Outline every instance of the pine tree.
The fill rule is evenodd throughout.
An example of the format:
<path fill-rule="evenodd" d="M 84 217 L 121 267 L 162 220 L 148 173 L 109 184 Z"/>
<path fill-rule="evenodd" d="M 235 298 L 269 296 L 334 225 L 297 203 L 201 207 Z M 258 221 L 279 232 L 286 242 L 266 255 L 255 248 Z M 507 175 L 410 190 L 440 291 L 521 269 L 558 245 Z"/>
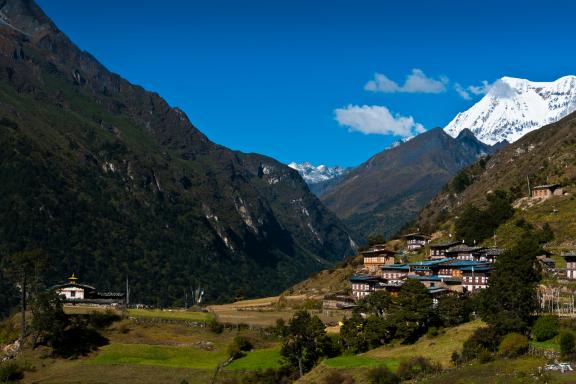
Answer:
<path fill-rule="evenodd" d="M 433 314 L 433 303 L 432 298 L 428 290 L 423 284 L 416 280 L 409 279 L 402 285 L 395 303 L 395 311 L 390 315 L 397 328 L 396 337 L 401 339 L 406 343 L 412 342 L 425 333 Z"/>
<path fill-rule="evenodd" d="M 537 308 L 537 300 L 536 289 L 540 276 L 536 262 L 536 256 L 542 251 L 537 238 L 531 230 L 526 230 L 524 234 L 516 246 L 510 250 L 503 253 L 497 260 L 494 271 L 491 276 L 489 287 L 482 294 L 480 301 L 480 314 L 483 320 L 495 328 L 497 332 L 503 335 L 510 332 L 526 333 L 528 327 Z"/>

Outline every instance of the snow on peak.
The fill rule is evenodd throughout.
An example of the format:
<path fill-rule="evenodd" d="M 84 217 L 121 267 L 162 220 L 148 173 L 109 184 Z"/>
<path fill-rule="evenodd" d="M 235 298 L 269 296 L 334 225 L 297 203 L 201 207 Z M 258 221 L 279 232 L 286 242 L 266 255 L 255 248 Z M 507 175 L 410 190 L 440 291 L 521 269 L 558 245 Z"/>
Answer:
<path fill-rule="evenodd" d="M 576 76 L 564 76 L 552 82 L 534 82 L 524 79 L 508 77 L 503 77 L 491 85 L 486 95 L 468 110 L 460 113 L 445 127 L 445 131 L 455 138 L 465 128 L 470 129 L 479 140 L 487 144 L 493 145 L 504 140 L 514 142 L 529 132 L 559 120 L 570 113 L 576 110 Z"/>
<path fill-rule="evenodd" d="M 299 173 L 306 182 L 308 184 L 313 184 L 329 180 L 342 175 L 346 172 L 345 168 L 337 166 L 331 167 L 324 165 L 315 166 L 308 162 L 301 163 L 291 162 L 288 166 L 293 169 L 299 172 Z"/>

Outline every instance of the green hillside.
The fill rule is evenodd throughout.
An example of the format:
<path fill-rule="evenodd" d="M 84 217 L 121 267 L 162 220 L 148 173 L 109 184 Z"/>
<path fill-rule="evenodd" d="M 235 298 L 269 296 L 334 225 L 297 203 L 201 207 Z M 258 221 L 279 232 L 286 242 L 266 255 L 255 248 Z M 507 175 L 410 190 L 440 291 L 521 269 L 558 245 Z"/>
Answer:
<path fill-rule="evenodd" d="M 130 279 L 132 301 L 158 305 L 180 304 L 192 288 L 203 287 L 208 301 L 228 300 L 238 295 L 251 296 L 274 294 L 318 270 L 328 267 L 352 253 L 352 243 L 343 225 L 310 192 L 297 172 L 266 156 L 236 152 L 211 142 L 192 124 L 181 110 L 171 107 L 159 96 L 132 84 L 107 70 L 88 53 L 80 51 L 43 13 L 31 0 L 13 0 L 1 5 L 5 23 L 0 28 L 0 156 L 0 257 L 25 249 L 41 248 L 49 259 L 42 281 L 50 286 L 75 272 L 81 282 L 93 284 L 101 291 L 123 289 L 126 278 Z"/>

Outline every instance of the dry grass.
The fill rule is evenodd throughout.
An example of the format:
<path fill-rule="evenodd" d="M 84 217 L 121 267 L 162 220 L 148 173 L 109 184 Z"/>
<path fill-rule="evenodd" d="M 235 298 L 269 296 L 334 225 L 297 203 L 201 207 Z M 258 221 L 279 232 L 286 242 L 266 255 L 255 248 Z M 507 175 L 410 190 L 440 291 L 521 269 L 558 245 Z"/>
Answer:
<path fill-rule="evenodd" d="M 364 356 L 381 359 L 398 359 L 409 358 L 415 356 L 422 356 L 431 359 L 440 363 L 445 367 L 449 366 L 452 352 L 461 350 L 463 344 L 472 334 L 475 330 L 485 325 L 480 321 L 473 321 L 447 330 L 444 334 L 432 338 L 425 336 L 418 340 L 415 344 L 409 345 L 387 346 L 381 347 L 368 352 Z"/>
<path fill-rule="evenodd" d="M 253 326 L 267 327 L 275 325 L 276 321 L 279 319 L 289 320 L 294 314 L 310 297 L 305 295 L 296 295 L 292 296 L 280 296 L 241 301 L 229 304 L 208 306 L 208 310 L 214 313 L 217 320 L 224 323 L 241 324 L 247 324 Z M 343 318 L 346 313 L 339 311 L 332 312 L 328 314 L 324 314 L 321 310 L 309 310 L 312 314 L 317 315 L 326 323 L 333 323 L 337 322 Z M 280 303 L 281 297 L 283 302 Z"/>

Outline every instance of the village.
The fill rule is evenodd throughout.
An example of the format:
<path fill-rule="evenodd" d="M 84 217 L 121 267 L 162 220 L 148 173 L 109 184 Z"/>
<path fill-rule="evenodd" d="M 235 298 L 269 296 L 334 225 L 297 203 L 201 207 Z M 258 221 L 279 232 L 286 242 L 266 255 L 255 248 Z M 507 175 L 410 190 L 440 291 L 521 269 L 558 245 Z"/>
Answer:
<path fill-rule="evenodd" d="M 362 264 L 349 279 L 349 288 L 343 291 L 327 294 L 323 301 L 323 309 L 328 312 L 334 310 L 349 310 L 356 307 L 357 302 L 376 291 L 386 291 L 393 296 L 397 294 L 403 284 L 411 278 L 422 283 L 436 302 L 439 296 L 454 294 L 473 294 L 489 286 L 490 277 L 497 259 L 506 250 L 495 246 L 481 246 L 474 244 L 467 244 L 462 240 L 452 240 L 452 234 L 432 240 L 432 236 L 419 232 L 409 233 L 396 240 L 396 250 L 389 244 L 374 244 L 360 251 L 362 258 Z M 541 309 L 562 314 L 576 315 L 573 297 L 574 293 L 568 289 L 541 285 L 539 289 L 539 297 Z M 572 251 L 560 255 L 566 263 L 566 268 L 557 268 L 555 261 L 546 253 L 537 257 L 537 261 L 544 276 L 553 277 L 554 281 L 567 282 L 576 280 L 576 252 Z M 555 196 L 562 196 L 564 192 L 559 184 L 546 184 L 531 187 L 529 201 L 538 203 Z M 572 299 L 562 300 L 567 292 Z"/>

